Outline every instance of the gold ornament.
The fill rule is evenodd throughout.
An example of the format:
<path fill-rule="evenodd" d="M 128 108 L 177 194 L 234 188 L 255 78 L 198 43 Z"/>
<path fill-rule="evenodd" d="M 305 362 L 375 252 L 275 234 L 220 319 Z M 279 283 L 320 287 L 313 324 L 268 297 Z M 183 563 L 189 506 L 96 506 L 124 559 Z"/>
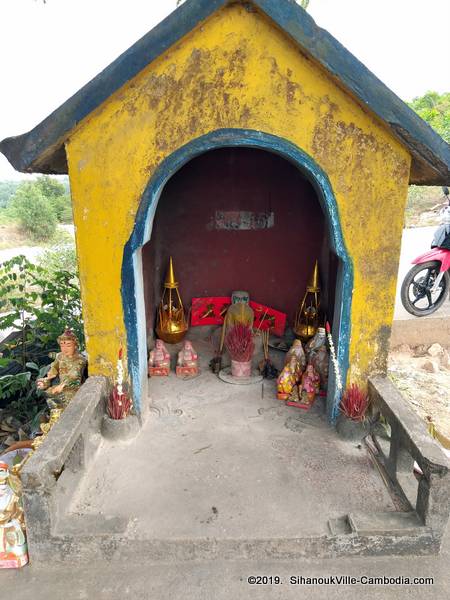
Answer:
<path fill-rule="evenodd" d="M 169 268 L 164 285 L 164 289 L 161 301 L 158 310 L 158 314 L 156 331 L 159 338 L 167 343 L 174 344 L 180 342 L 186 334 L 188 327 L 181 298 L 178 289 L 178 283 L 175 279 L 172 258 L 170 256 Z"/>
<path fill-rule="evenodd" d="M 294 329 L 295 335 L 305 341 L 313 337 L 317 331 L 319 322 L 320 293 L 318 261 L 316 260 L 312 276 L 307 286 L 305 294 L 295 316 Z"/>

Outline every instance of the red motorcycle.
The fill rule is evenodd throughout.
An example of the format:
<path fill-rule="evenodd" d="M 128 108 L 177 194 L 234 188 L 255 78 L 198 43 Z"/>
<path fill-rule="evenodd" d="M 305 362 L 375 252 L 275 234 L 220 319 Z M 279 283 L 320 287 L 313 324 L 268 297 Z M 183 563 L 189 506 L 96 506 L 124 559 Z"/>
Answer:
<path fill-rule="evenodd" d="M 446 197 L 447 207 L 440 212 L 443 216 L 443 224 L 436 230 L 431 247 L 431 250 L 419 256 L 412 261 L 414 265 L 407 274 L 402 284 L 401 291 L 401 300 L 404 307 L 410 314 L 421 317 L 432 314 L 442 306 L 449 294 L 450 288 L 450 205 L 448 188 L 444 187 L 443 190 Z"/>

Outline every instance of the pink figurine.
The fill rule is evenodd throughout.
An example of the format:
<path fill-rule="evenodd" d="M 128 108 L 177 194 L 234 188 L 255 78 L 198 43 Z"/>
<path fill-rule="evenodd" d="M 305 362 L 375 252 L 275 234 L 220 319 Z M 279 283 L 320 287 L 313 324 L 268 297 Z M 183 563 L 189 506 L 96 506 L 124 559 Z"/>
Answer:
<path fill-rule="evenodd" d="M 178 354 L 178 358 L 176 370 L 177 377 L 196 376 L 198 373 L 198 355 L 193 347 L 191 341 L 185 340 L 182 348 Z"/>
<path fill-rule="evenodd" d="M 155 344 L 155 348 L 150 352 L 148 364 L 148 370 L 149 376 L 169 376 L 170 368 L 170 355 L 167 350 L 163 341 L 159 339 L 157 339 Z"/>
<path fill-rule="evenodd" d="M 301 398 L 303 403 L 308 404 L 313 404 L 315 397 L 319 392 L 320 386 L 320 377 L 316 372 L 312 364 L 308 364 L 304 373 L 302 377 L 301 384 Z"/>

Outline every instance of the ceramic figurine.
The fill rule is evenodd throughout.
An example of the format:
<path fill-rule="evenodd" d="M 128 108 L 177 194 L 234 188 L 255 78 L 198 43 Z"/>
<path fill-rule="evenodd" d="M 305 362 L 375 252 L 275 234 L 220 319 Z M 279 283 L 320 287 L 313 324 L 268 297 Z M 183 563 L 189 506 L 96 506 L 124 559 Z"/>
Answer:
<path fill-rule="evenodd" d="M 175 279 L 172 258 L 170 256 L 169 268 L 164 286 L 162 298 L 158 309 L 156 333 L 160 339 L 167 343 L 173 344 L 181 341 L 186 334 L 188 327 L 181 298 L 178 289 L 178 283 Z"/>
<path fill-rule="evenodd" d="M 176 373 L 178 377 L 194 376 L 198 374 L 198 356 L 190 341 L 186 340 L 183 344 L 182 348 L 178 354 L 178 358 L 177 362 Z"/>
<path fill-rule="evenodd" d="M 319 327 L 316 333 L 307 343 L 305 347 L 306 356 L 309 362 L 311 360 L 315 352 L 321 347 L 326 345 L 326 331 L 324 327 Z"/>
<path fill-rule="evenodd" d="M 81 386 L 87 363 L 87 359 L 78 352 L 78 340 L 71 329 L 66 329 L 63 334 L 58 337 L 58 342 L 60 346 L 61 352 L 56 355 L 56 359 L 51 365 L 46 377 L 37 380 L 37 388 L 46 391 L 48 405 L 52 409 L 64 409 L 76 393 Z M 51 381 L 59 376 L 59 384 L 51 387 Z"/>
<path fill-rule="evenodd" d="M 293 354 L 297 359 L 301 372 L 305 371 L 306 363 L 306 358 L 305 354 L 301 340 L 296 339 L 287 353 L 285 359 L 285 364 L 289 363 Z"/>
<path fill-rule="evenodd" d="M 325 328 L 319 327 L 317 332 L 313 338 L 306 344 L 306 355 L 308 360 L 314 367 L 320 378 L 321 390 L 327 390 L 329 365 L 329 355 L 326 340 L 326 332 Z"/>
<path fill-rule="evenodd" d="M 319 316 L 320 296 L 319 276 L 318 263 L 316 260 L 312 276 L 307 286 L 305 294 L 295 316 L 294 329 L 295 334 L 300 338 L 305 341 L 311 338 L 317 332 Z"/>
<path fill-rule="evenodd" d="M 277 380 L 277 398 L 280 400 L 288 400 L 299 381 L 301 375 L 299 363 L 295 355 L 291 355 L 290 361 L 285 365 Z"/>
<path fill-rule="evenodd" d="M 11 473 L 9 465 L 5 462 L 0 462 L 0 568 L 16 568 L 24 566 L 28 561 L 28 556 L 21 493 L 21 486 L 20 479 Z"/>
<path fill-rule="evenodd" d="M 314 368 L 312 364 L 308 364 L 305 371 L 302 376 L 301 383 L 301 399 L 304 404 L 312 404 L 315 398 L 316 394 L 318 394 L 320 386 L 320 379 Z"/>
<path fill-rule="evenodd" d="M 328 387 L 329 361 L 329 354 L 326 346 L 321 346 L 314 355 L 312 359 L 311 358 L 311 363 L 318 374 L 320 378 L 320 388 L 324 391 L 326 391 Z"/>
<path fill-rule="evenodd" d="M 169 376 L 170 370 L 170 355 L 167 350 L 164 343 L 161 339 L 157 339 L 155 344 L 155 348 L 150 352 L 148 364 L 148 372 L 150 376 Z"/>

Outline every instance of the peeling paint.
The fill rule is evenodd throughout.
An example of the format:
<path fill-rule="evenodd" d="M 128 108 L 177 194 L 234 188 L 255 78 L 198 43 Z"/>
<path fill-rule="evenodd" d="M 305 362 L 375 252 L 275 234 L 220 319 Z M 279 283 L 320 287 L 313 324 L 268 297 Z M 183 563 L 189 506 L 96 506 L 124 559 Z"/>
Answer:
<path fill-rule="evenodd" d="M 268 133 L 291 142 L 310 156 L 327 174 L 337 201 L 345 244 L 354 264 L 354 288 L 352 308 L 352 334 L 350 350 L 350 379 L 364 380 L 369 373 L 382 371 L 387 351 L 387 332 L 392 321 L 398 261 L 410 166 L 410 156 L 383 124 L 367 113 L 326 74 L 298 51 L 298 47 L 284 34 L 259 13 L 246 11 L 242 6 L 234 5 L 220 11 L 156 60 L 78 125 L 67 144 L 79 257 L 89 356 L 93 374 L 104 373 L 114 364 L 120 342 L 125 337 L 124 314 L 120 293 L 123 249 L 132 232 L 142 193 L 161 162 L 182 146 L 201 136 L 222 128 L 246 128 Z M 86 219 L 87 205 L 92 218 Z M 77 167 L 84 160 L 82 171 Z"/>

